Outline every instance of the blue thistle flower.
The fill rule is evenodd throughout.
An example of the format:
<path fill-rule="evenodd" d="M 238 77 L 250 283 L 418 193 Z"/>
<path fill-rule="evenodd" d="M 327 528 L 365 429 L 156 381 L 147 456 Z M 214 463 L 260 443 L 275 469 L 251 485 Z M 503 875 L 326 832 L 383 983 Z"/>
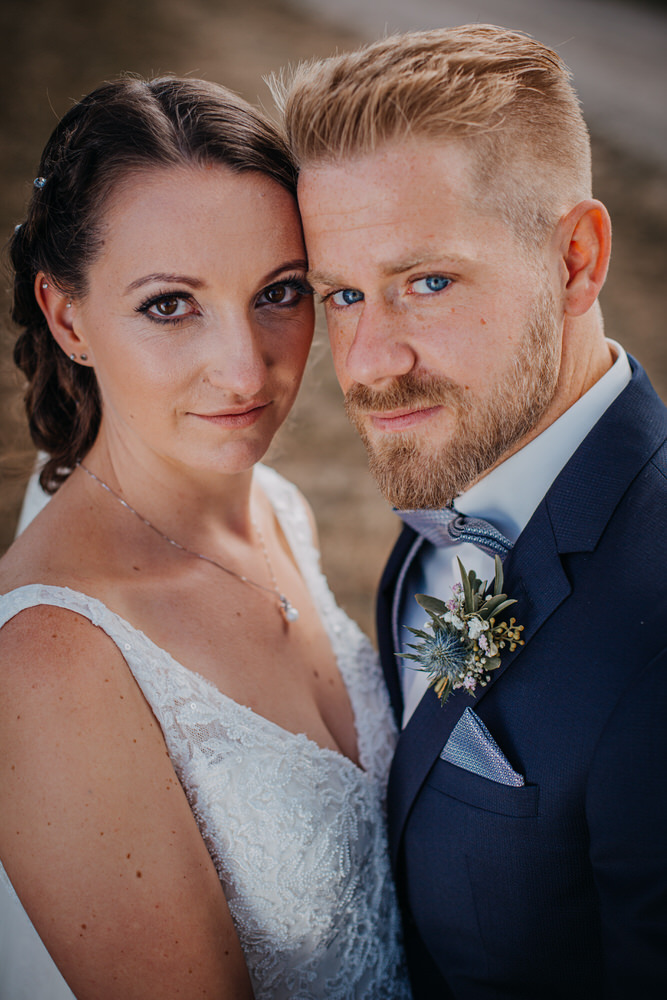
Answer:
<path fill-rule="evenodd" d="M 449 681 L 452 685 L 461 675 L 466 673 L 469 667 L 469 650 L 467 642 L 462 642 L 460 633 L 442 626 L 435 629 L 432 635 L 421 631 L 409 629 L 415 634 L 421 637 L 423 641 L 418 644 L 410 644 L 409 648 L 414 649 L 416 654 L 404 654 L 403 658 L 414 660 L 420 665 L 416 668 L 428 673 L 432 683 L 440 681 Z"/>

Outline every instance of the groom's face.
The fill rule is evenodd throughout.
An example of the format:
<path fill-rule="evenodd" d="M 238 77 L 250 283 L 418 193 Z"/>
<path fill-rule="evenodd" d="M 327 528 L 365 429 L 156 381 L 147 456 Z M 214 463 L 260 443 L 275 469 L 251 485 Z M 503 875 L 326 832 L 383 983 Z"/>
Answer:
<path fill-rule="evenodd" d="M 353 160 L 304 168 L 298 186 L 313 286 L 324 301 L 335 368 L 346 399 L 346 409 L 367 445 L 372 470 L 387 498 L 398 507 L 442 506 L 546 425 L 559 371 L 562 321 L 556 301 L 557 281 L 549 279 L 548 254 L 529 253 L 489 200 L 477 197 L 470 177 L 471 155 L 461 146 L 416 139 L 388 145 L 375 153 Z"/>

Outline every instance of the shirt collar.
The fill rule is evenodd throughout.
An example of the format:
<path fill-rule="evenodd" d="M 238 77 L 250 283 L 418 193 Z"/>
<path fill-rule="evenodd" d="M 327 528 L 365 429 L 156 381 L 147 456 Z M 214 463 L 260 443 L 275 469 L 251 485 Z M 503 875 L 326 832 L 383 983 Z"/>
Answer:
<path fill-rule="evenodd" d="M 624 389 L 631 379 L 631 370 L 625 350 L 614 341 L 608 340 L 609 345 L 616 358 L 612 366 L 585 394 L 539 435 L 455 499 L 454 504 L 460 512 L 488 520 L 513 542 L 518 538 L 551 485 L 568 461 L 608 407 Z"/>

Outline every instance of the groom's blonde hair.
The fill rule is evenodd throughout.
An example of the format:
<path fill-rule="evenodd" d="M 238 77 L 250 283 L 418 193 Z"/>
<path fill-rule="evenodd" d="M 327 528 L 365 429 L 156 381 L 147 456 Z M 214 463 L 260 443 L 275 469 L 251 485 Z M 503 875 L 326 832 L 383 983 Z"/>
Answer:
<path fill-rule="evenodd" d="M 486 197 L 527 243 L 542 242 L 562 213 L 591 194 L 591 164 L 589 136 L 567 67 L 553 50 L 524 34 L 489 25 L 468 25 L 388 37 L 356 51 L 296 66 L 289 79 L 273 79 L 272 89 L 283 114 L 289 143 L 298 168 L 345 162 L 374 152 L 385 145 L 413 137 L 462 142 L 473 154 L 473 181 L 477 195 Z"/>

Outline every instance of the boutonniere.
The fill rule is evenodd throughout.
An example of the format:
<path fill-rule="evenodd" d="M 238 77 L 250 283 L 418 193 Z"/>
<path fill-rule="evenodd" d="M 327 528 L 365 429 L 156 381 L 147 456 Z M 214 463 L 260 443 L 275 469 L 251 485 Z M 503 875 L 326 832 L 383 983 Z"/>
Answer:
<path fill-rule="evenodd" d="M 524 626 L 516 624 L 515 618 L 505 619 L 503 612 L 517 602 L 503 593 L 503 573 L 501 559 L 496 555 L 493 593 L 489 593 L 486 581 L 482 582 L 473 571 L 467 572 L 459 559 L 461 583 L 454 585 L 452 598 L 446 602 L 424 594 L 417 594 L 415 599 L 430 617 L 423 629 L 408 628 L 421 642 L 408 645 L 415 653 L 398 654 L 418 664 L 413 668 L 426 672 L 442 705 L 452 690 L 463 687 L 473 695 L 478 684 L 483 687 L 490 681 L 490 672 L 501 665 L 500 651 L 507 645 L 511 651 L 523 643 L 521 636 Z"/>

